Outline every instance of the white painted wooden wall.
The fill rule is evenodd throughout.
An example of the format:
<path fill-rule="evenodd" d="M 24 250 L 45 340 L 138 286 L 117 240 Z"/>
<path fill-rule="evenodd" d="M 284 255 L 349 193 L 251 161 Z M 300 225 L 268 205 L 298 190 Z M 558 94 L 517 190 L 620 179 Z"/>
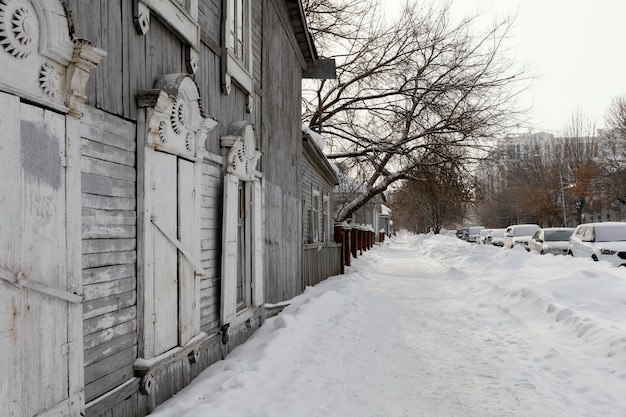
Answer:
<path fill-rule="evenodd" d="M 81 315 L 81 297 L 72 293 L 68 287 L 67 254 L 65 149 L 65 116 L 20 102 L 19 97 L 0 93 L 0 176 L 2 183 L 0 190 L 0 349 L 0 394 L 1 414 L 10 416 L 71 415 L 72 402 L 80 403 L 80 393 L 76 391 L 76 374 L 72 372 L 72 355 L 81 355 L 81 334 L 76 334 L 70 317 Z"/>

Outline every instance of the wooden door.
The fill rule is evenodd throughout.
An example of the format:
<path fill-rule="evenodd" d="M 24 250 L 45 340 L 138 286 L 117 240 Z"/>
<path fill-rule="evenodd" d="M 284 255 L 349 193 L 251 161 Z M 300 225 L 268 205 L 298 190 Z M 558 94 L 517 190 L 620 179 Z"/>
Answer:
<path fill-rule="evenodd" d="M 194 163 L 172 154 L 154 151 L 154 162 L 152 174 L 152 182 L 154 189 L 154 195 L 152 208 L 154 241 L 152 246 L 154 253 L 152 257 L 154 264 L 151 269 L 154 273 L 154 331 L 155 339 L 154 354 L 157 355 L 175 347 L 184 345 L 197 334 L 198 321 L 195 316 L 197 312 L 195 271 L 200 267 L 193 249 L 198 235 L 197 225 L 195 221 L 197 208 L 195 190 L 196 167 Z"/>
<path fill-rule="evenodd" d="M 156 355 L 178 346 L 178 259 L 177 248 L 165 234 L 155 230 L 153 234 L 154 238 L 153 247 L 154 294 L 153 295 L 155 316 L 153 321 L 154 325 L 155 344 L 154 351 Z M 176 235 L 178 214 L 177 207 L 177 156 L 161 152 L 154 152 L 154 162 L 152 176 L 154 191 L 152 214 L 157 226 L 165 232 L 171 235 Z"/>
<path fill-rule="evenodd" d="M 178 238 L 180 242 L 181 248 L 186 248 L 195 260 L 197 255 L 194 251 L 198 237 L 198 227 L 195 222 L 197 208 L 195 191 L 196 165 L 192 162 L 178 157 Z M 179 345 L 183 346 L 198 333 L 199 323 L 195 316 L 199 307 L 196 303 L 196 282 L 195 278 L 196 268 L 186 254 L 179 250 L 178 254 L 179 276 Z"/>
<path fill-rule="evenodd" d="M 70 415 L 74 403 L 80 403 L 79 393 L 75 392 L 76 380 L 69 361 L 82 361 L 82 354 L 76 344 L 78 335 L 71 336 L 70 314 L 80 315 L 80 297 L 68 291 L 65 170 L 64 166 L 65 140 L 65 116 L 22 103 L 17 97 L 0 93 L 0 238 L 0 354 L 0 402 L 3 416 L 25 416 Z"/>

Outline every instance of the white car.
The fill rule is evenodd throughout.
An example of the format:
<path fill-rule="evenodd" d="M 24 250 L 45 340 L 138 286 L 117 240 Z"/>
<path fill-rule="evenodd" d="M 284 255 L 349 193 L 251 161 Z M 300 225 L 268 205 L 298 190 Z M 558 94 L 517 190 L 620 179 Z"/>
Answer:
<path fill-rule="evenodd" d="M 535 224 L 520 224 L 516 225 L 512 225 L 507 228 L 504 235 L 504 247 L 510 249 L 517 245 L 521 245 L 528 251 L 528 244 L 530 240 L 533 235 L 540 227 Z"/>
<path fill-rule="evenodd" d="M 477 237 L 476 242 L 480 244 L 485 244 L 489 243 L 487 241 L 488 236 L 491 234 L 492 229 L 484 229 L 479 232 L 479 236 Z"/>
<path fill-rule="evenodd" d="M 499 228 L 497 229 L 492 229 L 486 239 L 485 243 L 495 245 L 493 246 L 503 247 L 504 245 L 504 234 L 506 230 L 505 228 Z"/>
<path fill-rule="evenodd" d="M 537 230 L 530 240 L 528 244 L 530 251 L 534 251 L 540 254 L 547 254 L 564 255 L 568 253 L 569 247 L 569 239 L 574 232 L 574 228 L 544 228 Z"/>
<path fill-rule="evenodd" d="M 605 260 L 616 266 L 626 266 L 626 222 L 604 222 L 600 223 L 592 223 L 582 224 L 578 226 L 569 241 L 569 254 L 575 257 L 584 257 L 593 259 L 594 261 Z"/>
<path fill-rule="evenodd" d="M 485 229 L 483 226 L 470 226 L 468 229 L 468 239 L 466 239 L 470 242 L 477 242 L 477 238 L 480 236 L 480 232 Z"/>

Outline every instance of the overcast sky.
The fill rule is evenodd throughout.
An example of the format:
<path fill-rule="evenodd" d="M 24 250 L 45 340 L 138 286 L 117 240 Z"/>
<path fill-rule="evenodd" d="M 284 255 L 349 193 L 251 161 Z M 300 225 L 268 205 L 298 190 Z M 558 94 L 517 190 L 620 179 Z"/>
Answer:
<path fill-rule="evenodd" d="M 515 47 L 516 59 L 529 65 L 538 78 L 526 95 L 524 100 L 533 108 L 531 116 L 534 131 L 544 130 L 556 133 L 563 131 L 575 110 L 579 109 L 587 116 L 595 120 L 597 127 L 603 127 L 605 112 L 612 98 L 626 94 L 626 0 L 454 0 L 453 9 L 460 14 L 473 14 L 478 10 L 493 16 L 517 15 L 512 41 Z M 400 0 L 382 0 L 394 6 L 404 2 Z"/>

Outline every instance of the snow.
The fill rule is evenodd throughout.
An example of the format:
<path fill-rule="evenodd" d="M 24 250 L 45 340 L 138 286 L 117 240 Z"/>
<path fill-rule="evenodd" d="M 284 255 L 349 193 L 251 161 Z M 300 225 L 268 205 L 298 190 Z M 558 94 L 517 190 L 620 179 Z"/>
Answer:
<path fill-rule="evenodd" d="M 306 134 L 308 134 L 319 149 L 319 150 L 323 152 L 324 150 L 324 139 L 321 135 L 314 131 L 304 124 L 302 124 L 302 131 Z"/>
<path fill-rule="evenodd" d="M 626 415 L 626 270 L 601 262 L 563 256 L 531 254 L 520 248 L 506 249 L 467 243 L 453 236 L 401 234 L 354 260 L 345 275 L 332 277 L 294 298 L 281 314 L 268 320 L 248 341 L 234 350 L 228 357 L 205 370 L 191 385 L 153 411 L 155 417 L 255 416 L 428 417 L 474 416 L 618 417 Z"/>

